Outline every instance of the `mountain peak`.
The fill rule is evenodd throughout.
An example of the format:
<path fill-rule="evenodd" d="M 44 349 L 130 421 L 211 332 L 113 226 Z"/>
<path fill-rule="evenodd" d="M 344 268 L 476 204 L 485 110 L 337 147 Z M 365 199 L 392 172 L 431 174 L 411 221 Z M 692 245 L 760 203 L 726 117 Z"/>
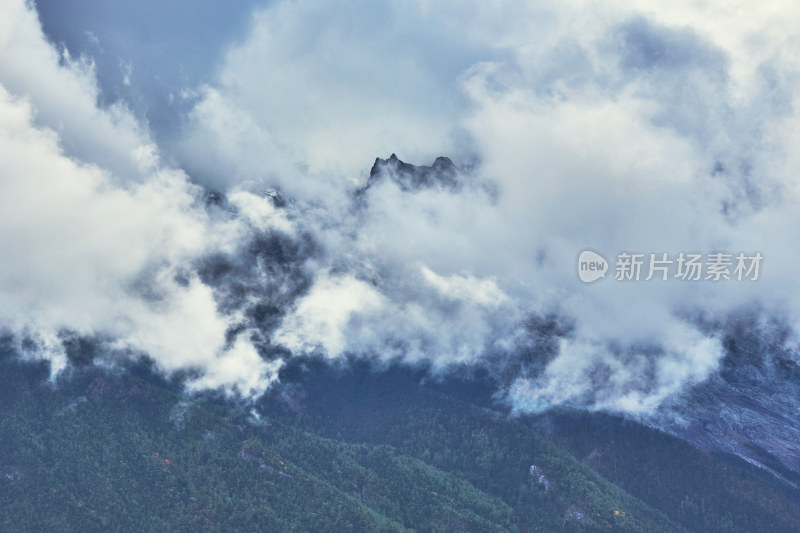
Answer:
<path fill-rule="evenodd" d="M 371 186 L 385 175 L 397 184 L 401 190 L 408 192 L 428 188 L 440 187 L 454 192 L 460 188 L 461 184 L 457 167 L 448 157 L 442 156 L 437 157 L 431 166 L 420 166 L 406 163 L 398 158 L 393 152 L 388 159 L 376 158 L 370 173 L 366 188 Z"/>

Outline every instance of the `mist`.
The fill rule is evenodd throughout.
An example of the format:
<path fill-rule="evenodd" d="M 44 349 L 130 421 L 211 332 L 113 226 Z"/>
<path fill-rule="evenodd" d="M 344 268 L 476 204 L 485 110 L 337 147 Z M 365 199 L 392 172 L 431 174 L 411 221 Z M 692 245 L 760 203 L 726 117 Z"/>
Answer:
<path fill-rule="evenodd" d="M 51 16 L 47 35 L 39 22 L 49 5 L 3 0 L 0 45 L 0 320 L 26 357 L 48 359 L 55 374 L 70 366 L 63 342 L 74 335 L 106 339 L 100 358 L 107 362 L 148 356 L 164 373 L 188 375 L 187 387 L 255 398 L 274 384 L 288 359 L 316 357 L 430 364 L 437 373 L 465 365 L 486 368 L 498 381 L 497 397 L 521 414 L 566 405 L 653 417 L 720 372 L 730 352 L 725 340 L 741 315 L 780 321 L 788 332 L 779 343 L 783 355 L 797 365 L 798 287 L 793 229 L 800 227 L 796 210 L 798 38 L 789 23 L 798 8 L 777 1 L 739 11 L 684 2 L 656 7 L 649 3 L 551 4 L 504 2 L 469 6 L 424 2 L 361 2 L 343 7 L 329 2 L 274 2 L 257 7 L 228 42 L 223 34 L 206 53 L 217 62 L 185 79 L 141 78 L 136 82 L 177 102 L 166 122 L 162 107 L 112 91 L 151 60 L 150 72 L 168 71 L 175 60 L 128 44 L 105 43 L 91 27 L 69 33 Z M 612 263 L 619 253 L 761 253 L 764 259 L 757 281 L 615 281 L 613 265 L 606 279 L 586 285 L 577 277 L 577 255 L 590 247 Z M 411 186 L 389 155 L 394 153 L 405 163 L 429 167 L 439 155 L 451 158 L 453 169 Z M 87 31 L 131 68 L 98 73 L 97 55 L 69 40 L 85 38 Z M 189 23 L 170 29 L 174 40 L 193 35 Z"/>

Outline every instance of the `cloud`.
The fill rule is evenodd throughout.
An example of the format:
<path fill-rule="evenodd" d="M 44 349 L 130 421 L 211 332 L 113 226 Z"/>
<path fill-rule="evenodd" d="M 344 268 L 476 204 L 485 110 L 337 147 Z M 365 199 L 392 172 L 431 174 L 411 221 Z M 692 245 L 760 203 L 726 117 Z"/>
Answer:
<path fill-rule="evenodd" d="M 542 411 L 554 405 L 587 405 L 595 409 L 616 411 L 639 415 L 651 414 L 667 399 L 686 388 L 701 382 L 717 369 L 724 353 L 718 339 L 706 337 L 682 323 L 676 326 L 667 353 L 661 347 L 646 346 L 604 347 L 578 340 L 562 340 L 558 355 L 537 378 L 519 378 L 512 384 L 509 395 L 516 412 Z"/>
<path fill-rule="evenodd" d="M 363 176 L 365 162 L 392 151 L 403 152 L 407 157 L 432 160 L 437 154 L 459 152 L 457 117 L 462 96 L 457 88 L 457 75 L 469 65 L 475 48 L 494 56 L 498 47 L 463 33 L 440 9 L 423 3 L 359 1 L 348 5 L 303 1 L 272 3 L 255 14 L 251 31 L 241 44 L 231 48 L 213 85 L 215 90 L 203 93 L 192 122 L 193 133 L 199 137 L 215 130 L 215 122 L 228 113 L 246 116 L 276 145 L 281 147 L 290 160 L 312 171 L 338 174 L 354 180 Z M 244 173 L 253 174 L 271 166 L 269 148 L 259 156 L 251 153 Z M 205 149 L 213 153 L 216 147 L 209 142 Z"/>
<path fill-rule="evenodd" d="M 159 144 L 122 104 L 101 110 L 91 60 L 68 58 L 46 43 L 33 13 L 20 2 L 8 4 L 16 24 L 2 27 L 3 126 L 8 136 L 5 226 L 19 228 L 2 243 L 20 251 L 3 271 L 18 330 L 64 327 L 112 332 L 122 345 L 151 354 L 165 370 L 202 369 L 194 384 L 258 392 L 275 379 L 280 357 L 359 355 L 379 359 L 430 360 L 437 369 L 464 363 L 490 365 L 519 412 L 566 404 L 644 415 L 715 373 L 725 357 L 724 334 L 696 317 L 716 323 L 758 302 L 796 328 L 800 312 L 795 300 L 797 255 L 787 229 L 797 226 L 797 61 L 798 39 L 789 22 L 797 8 L 779 2 L 728 6 L 610 2 L 520 3 L 356 2 L 344 6 L 330 2 L 278 2 L 255 12 L 248 32 L 232 43 L 216 73 L 195 86 L 169 87 L 190 109 L 178 138 Z M 613 259 L 618 252 L 761 252 L 765 259 L 761 280 L 751 283 L 616 282 L 612 277 L 587 287 L 575 275 L 577 253 L 588 246 Z M 390 179 L 376 179 L 363 191 L 371 160 L 394 152 L 412 164 L 428 164 L 446 154 L 458 164 L 460 189 L 399 187 Z M 222 191 L 211 207 L 202 208 L 198 185 Z M 137 84 L 143 68 L 131 62 Z"/>
<path fill-rule="evenodd" d="M 475 65 L 465 77 L 465 89 L 475 102 L 466 125 L 481 152 L 482 171 L 498 180 L 503 218 L 518 229 L 519 244 L 510 246 L 532 257 L 534 244 L 542 249 L 543 262 L 528 278 L 558 295 L 558 309 L 576 320 L 572 338 L 563 339 L 558 353 L 538 379 L 520 379 L 511 389 L 510 399 L 519 410 L 539 410 L 563 403 L 642 414 L 652 412 L 661 401 L 706 379 L 725 355 L 718 338 L 700 333 L 687 315 L 700 309 L 723 316 L 755 301 L 768 301 L 781 308 L 791 271 L 781 264 L 791 246 L 779 226 L 786 222 L 785 205 L 794 195 L 793 179 L 775 167 L 789 153 L 787 141 L 770 132 L 798 121 L 783 101 L 797 99 L 793 88 L 777 86 L 781 99 L 765 88 L 746 97 L 736 93 L 742 76 L 738 58 L 689 27 L 675 28 L 628 14 L 594 29 L 589 40 L 576 46 L 583 49 L 566 79 L 558 72 L 542 71 L 522 48 L 517 63 L 486 62 Z M 588 245 L 613 256 L 619 251 L 676 252 L 683 250 L 761 250 L 774 261 L 767 280 L 751 285 L 624 284 L 611 282 L 588 287 L 579 284 L 573 273 L 575 254 Z M 757 88 L 765 66 L 755 64 L 746 81 L 749 89 Z M 779 65 L 783 77 L 792 77 L 792 63 Z M 792 304 L 791 321 L 797 322 L 797 307 Z M 548 54 L 536 49 L 535 58 Z"/>
<path fill-rule="evenodd" d="M 2 33 L 0 55 L 4 58 L 0 89 L 0 246 L 4 251 L 0 273 L 0 323 L 30 346 L 29 355 L 49 359 L 57 372 L 67 363 L 61 340 L 66 333 L 113 338 L 107 357 L 144 354 L 153 358 L 164 371 L 190 370 L 196 377 L 190 384 L 250 394 L 263 391 L 274 378 L 280 363 L 263 361 L 245 333 L 231 338 L 229 330 L 236 318 L 219 313 L 212 288 L 200 281 L 192 266 L 218 239 L 248 233 L 235 225 L 267 227 L 269 212 L 244 194 L 234 195 L 233 205 L 242 205 L 245 214 L 240 220 L 215 225 L 198 203 L 202 190 L 188 182 L 185 173 L 160 165 L 158 150 L 139 129 L 118 121 L 118 110 L 101 110 L 96 105 L 91 76 L 70 62 L 59 64 L 58 56 L 44 41 L 33 13 L 20 3 L 8 5 L 12 19 Z"/>
<path fill-rule="evenodd" d="M 458 300 L 471 301 L 487 307 L 496 307 L 509 299 L 492 279 L 478 279 L 468 274 L 455 274 L 448 277 L 440 276 L 423 265 L 420 270 L 425 281 L 443 295 Z"/>
<path fill-rule="evenodd" d="M 130 155 L 141 145 L 152 143 L 147 132 L 121 102 L 102 111 L 96 106 L 99 95 L 92 61 L 86 58 L 73 58 L 67 49 L 58 50 L 48 43 L 42 31 L 36 14 L 25 2 L 14 0 L 3 0 L 1 5 L 5 16 L 0 31 L 0 79 L 6 90 L 12 94 L 27 97 L 35 102 L 34 124 L 51 129 L 59 135 L 61 146 L 68 156 L 100 165 L 122 179 L 138 179 L 142 175 Z"/>
<path fill-rule="evenodd" d="M 85 335 L 112 335 L 118 348 L 150 355 L 163 370 L 193 369 L 201 373 L 197 383 L 238 389 L 244 393 L 263 390 L 272 378 L 273 366 L 266 364 L 244 340 L 238 339 L 233 348 L 226 349 L 226 334 L 232 319 L 219 314 L 211 289 L 189 272 L 185 282 L 177 278 L 205 250 L 210 229 L 204 213 L 195 207 L 198 192 L 179 171 L 158 170 L 144 181 L 123 189 L 112 184 L 107 173 L 98 167 L 67 158 L 61 151 L 56 133 L 33 126 L 31 106 L 0 87 L 0 211 L 2 215 L 0 246 L 5 252 L 0 282 L 3 303 L 0 319 L 5 326 L 46 346 L 38 355 L 52 360 L 56 371 L 64 366 L 64 354 L 55 348 L 58 335 L 63 329 Z"/>
<path fill-rule="evenodd" d="M 276 341 L 296 352 L 313 352 L 318 348 L 328 357 L 336 358 L 344 354 L 347 344 L 346 338 L 351 319 L 356 314 L 364 314 L 378 309 L 384 304 L 382 295 L 367 284 L 348 275 L 342 278 L 324 278 L 318 281 L 310 292 L 300 300 L 294 313 L 287 317 L 276 336 Z"/>
<path fill-rule="evenodd" d="M 702 332 L 691 318 L 701 311 L 723 316 L 760 299 L 780 305 L 790 274 L 786 252 L 791 246 L 780 226 L 788 224 L 786 208 L 796 189 L 784 166 L 792 151 L 778 132 L 797 121 L 786 103 L 796 99 L 794 89 L 782 80 L 792 79 L 794 63 L 771 57 L 755 61 L 744 41 L 721 38 L 719 26 L 689 24 L 698 13 L 659 15 L 621 7 L 580 13 L 575 4 L 550 11 L 550 22 L 532 39 L 534 23 L 521 16 L 527 25 L 509 24 L 507 34 L 453 10 L 443 19 L 463 21 L 462 35 L 486 39 L 452 81 L 463 93 L 455 116 L 481 163 L 472 178 L 494 182 L 497 195 L 487 195 L 474 188 L 457 195 L 431 190 L 404 193 L 388 182 L 369 188 L 359 218 L 355 269 L 384 295 L 394 316 L 406 317 L 402 330 L 373 314 L 363 318 L 372 327 L 343 327 L 352 350 L 387 354 L 397 345 L 402 353 L 425 354 L 439 364 L 478 359 L 494 351 L 516 359 L 528 341 L 523 326 L 527 317 L 559 312 L 574 320 L 574 328 L 560 344 L 557 356 L 546 362 L 542 378 L 517 381 L 511 399 L 519 409 L 542 409 L 561 402 L 636 413 L 650 413 L 665 399 L 705 380 L 726 356 L 718 337 Z M 579 283 L 574 273 L 576 253 L 589 245 L 613 256 L 618 252 L 761 251 L 771 259 L 770 274 L 755 284 L 620 283 L 611 280 L 589 288 Z M 505 315 L 447 306 L 435 295 L 452 297 L 467 278 L 477 286 L 494 286 L 514 297 L 500 306 Z M 381 96 L 367 95 L 360 109 L 380 104 Z M 303 81 L 303 86 L 328 87 L 323 77 Z M 501 55 L 490 44 L 495 39 L 506 47 Z M 435 335 L 428 336 L 421 324 L 434 324 Z M 424 264 L 420 281 L 412 265 Z M 754 34 L 765 31 L 763 26 L 747 30 Z M 765 83 L 767 70 L 776 84 Z M 359 77 L 343 75 L 343 84 Z M 375 341 L 382 331 L 384 347 Z M 472 336 L 459 332 L 473 327 Z M 445 30 L 437 38 L 451 38 Z"/>

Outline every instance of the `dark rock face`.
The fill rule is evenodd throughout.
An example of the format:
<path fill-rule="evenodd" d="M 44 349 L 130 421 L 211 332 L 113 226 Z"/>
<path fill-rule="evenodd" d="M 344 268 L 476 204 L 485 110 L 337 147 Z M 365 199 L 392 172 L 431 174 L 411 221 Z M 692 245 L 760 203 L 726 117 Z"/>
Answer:
<path fill-rule="evenodd" d="M 406 163 L 400 159 L 394 153 L 387 159 L 376 158 L 364 191 L 380 180 L 389 178 L 396 183 L 400 189 L 407 192 L 436 187 L 454 192 L 460 189 L 462 184 L 458 170 L 453 162 L 448 157 L 437 157 L 431 166 L 419 166 Z"/>
<path fill-rule="evenodd" d="M 797 415 L 800 411 L 800 362 L 786 325 L 780 320 L 768 320 L 754 312 L 733 317 L 719 327 L 726 353 L 719 372 L 662 408 L 667 415 L 651 421 L 653 425 L 707 450 L 720 450 L 734 454 L 783 478 L 800 482 L 800 423 Z"/>

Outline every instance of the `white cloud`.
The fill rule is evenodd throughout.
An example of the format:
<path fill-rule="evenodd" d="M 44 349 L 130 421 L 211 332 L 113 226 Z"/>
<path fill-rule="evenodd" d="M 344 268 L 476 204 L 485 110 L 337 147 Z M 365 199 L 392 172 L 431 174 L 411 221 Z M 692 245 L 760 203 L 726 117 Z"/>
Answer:
<path fill-rule="evenodd" d="M 279 363 L 262 361 L 245 335 L 238 335 L 230 347 L 225 333 L 235 318 L 220 314 L 212 290 L 191 273 L 191 264 L 213 244 L 215 233 L 227 230 L 224 222 L 218 229 L 197 206 L 200 191 L 183 172 L 161 166 L 158 150 L 128 115 L 120 122 L 120 109 L 102 110 L 96 107 L 91 71 L 78 70 L 75 63 L 58 64 L 58 57 L 44 40 L 33 12 L 20 3 L 5 2 L 8 8 L 0 42 L 0 178 L 0 247 L 4 252 L 0 262 L 0 323 L 36 348 L 27 355 L 49 359 L 55 372 L 63 369 L 67 358 L 58 338 L 62 331 L 113 337 L 115 347 L 150 355 L 164 371 L 192 370 L 196 377 L 193 385 L 250 393 L 263 391 L 274 378 Z M 239 194 L 235 199 L 249 215 L 238 222 L 243 226 L 252 221 L 265 228 L 268 214 L 249 198 Z M 136 174 L 135 182 L 113 172 L 120 169 Z"/>
<path fill-rule="evenodd" d="M 0 276 L 0 294 L 4 303 L 0 312 L 0 322 L 25 336 L 31 336 L 44 346 L 39 355 L 51 360 L 55 371 L 64 367 L 64 350 L 56 350 L 56 333 L 64 328 L 84 334 L 113 335 L 118 345 L 151 355 L 163 370 L 199 369 L 203 385 L 262 391 L 273 377 L 268 363 L 253 358 L 254 350 L 237 341 L 234 352 L 225 348 L 229 319 L 218 313 L 211 289 L 193 278 L 184 286 L 174 279 L 179 269 L 206 250 L 207 219 L 193 207 L 197 193 L 180 172 L 160 170 L 139 184 L 123 189 L 111 184 L 108 174 L 98 167 L 77 162 L 62 155 L 55 132 L 35 128 L 31 123 L 31 105 L 14 99 L 0 85 L 0 246 L 4 251 Z M 219 368 L 221 359 L 231 364 L 225 373 Z"/>
<path fill-rule="evenodd" d="M 675 324 L 668 344 L 662 345 L 664 352 L 649 353 L 647 348 L 615 348 L 582 341 L 562 340 L 557 358 L 548 364 L 541 376 L 534 378 L 519 378 L 511 387 L 509 395 L 517 412 L 541 411 L 558 404 L 587 405 L 594 409 L 618 411 L 639 415 L 650 414 L 668 397 L 702 381 L 718 367 L 724 353 L 718 339 L 704 337 L 684 324 Z"/>
<path fill-rule="evenodd" d="M 446 277 L 437 274 L 422 264 L 420 269 L 425 281 L 443 295 L 459 300 L 471 301 L 483 306 L 495 308 L 509 299 L 492 279 L 480 279 L 468 274 L 456 274 Z"/>
<path fill-rule="evenodd" d="M 356 308 L 316 297 L 329 292 L 316 287 L 284 326 L 286 344 L 301 351 L 318 346 L 333 356 L 349 351 L 417 359 L 427 357 L 442 365 L 475 359 L 499 346 L 515 346 L 525 314 L 557 311 L 575 319 L 574 339 L 565 342 L 534 394 L 541 405 L 579 400 L 594 406 L 640 413 L 655 408 L 664 398 L 709 376 L 723 355 L 715 338 L 706 338 L 686 322 L 685 313 L 700 310 L 724 315 L 755 299 L 779 301 L 785 281 L 777 270 L 754 285 L 622 284 L 609 280 L 592 287 L 581 286 L 573 272 L 576 253 L 588 245 L 612 255 L 624 250 L 652 252 L 761 250 L 787 276 L 790 268 L 781 256 L 790 245 L 780 229 L 790 216 L 778 200 L 797 188 L 786 167 L 792 152 L 785 140 L 797 122 L 788 103 L 797 99 L 791 81 L 798 65 L 786 48 L 798 45 L 773 8 L 758 8 L 752 20 L 732 9 L 683 3 L 667 6 L 570 3 L 546 6 L 513 3 L 481 4 L 474 13 L 464 6 L 424 2 L 351 7 L 281 1 L 257 14 L 251 34 L 230 52 L 217 81 L 197 106 L 193 135 L 220 135 L 218 145 L 246 146 L 254 138 L 313 172 L 291 175 L 315 190 L 323 180 L 346 185 L 335 174 L 362 175 L 372 157 L 393 152 L 415 163 L 427 163 L 441 153 L 464 155 L 470 149 L 480 162 L 477 172 L 465 178 L 471 184 L 457 196 L 435 189 L 404 193 L 387 180 L 372 185 L 353 223 L 338 220 L 356 239 L 328 238 L 329 252 L 375 286 L 368 293 L 381 296 L 381 306 L 358 312 L 359 290 L 347 298 Z M 602 366 L 609 373 L 607 387 L 568 371 L 585 355 L 589 370 Z M 269 163 L 250 149 L 231 157 L 240 174 Z M 239 137 L 213 125 L 230 112 L 253 133 Z M 644 341 L 661 349 L 622 360 L 607 348 L 613 344 L 629 355 Z M 476 181 L 496 183 L 497 195 L 486 194 Z M 658 376 L 649 388 L 642 383 L 648 371 Z"/>
<path fill-rule="evenodd" d="M 793 326 L 800 320 L 794 246 L 787 228 L 797 227 L 797 113 L 798 38 L 791 24 L 798 8 L 787 4 L 608 3 L 420 2 L 275 2 L 254 15 L 250 32 L 231 48 L 212 83 L 196 88 L 173 88 L 194 104 L 174 155 L 195 181 L 228 190 L 231 212 L 212 221 L 195 206 L 196 191 L 182 172 L 165 168 L 159 148 L 123 107 L 100 110 L 90 61 L 63 59 L 44 39 L 32 12 L 20 1 L 3 0 L 9 16 L 0 22 L 1 150 L 0 244 L 15 254 L 3 262 L 0 290 L 9 303 L 3 319 L 22 329 L 69 327 L 86 331 L 111 330 L 125 344 L 152 353 L 163 369 L 203 368 L 195 385 L 259 391 L 274 378 L 279 363 L 261 363 L 245 332 L 227 343 L 226 330 L 242 319 L 216 310 L 222 288 L 205 286 L 191 271 L 191 261 L 207 252 L 235 254 L 250 234 L 275 230 L 296 239 L 309 232 L 319 246 L 304 266 L 315 283 L 299 298 L 273 339 L 296 353 L 321 352 L 332 358 L 351 353 L 409 360 L 430 359 L 437 365 L 519 356 L 531 315 L 564 314 L 575 324 L 539 377 L 522 375 L 511 393 L 519 409 L 537 409 L 564 402 L 638 413 L 650 412 L 666 398 L 710 376 L 723 356 L 718 339 L 699 332 L 685 317 L 694 311 L 722 317 L 757 300 L 785 310 Z M 576 254 L 588 245 L 610 256 L 619 252 L 762 251 L 766 264 L 759 283 L 619 283 L 609 279 L 586 287 L 574 273 Z M 440 154 L 475 164 L 457 195 L 437 188 L 404 193 L 387 178 L 375 182 L 358 202 L 351 201 L 355 184 L 363 185 L 371 160 L 395 152 L 410 163 L 427 164 Z M 267 183 L 297 199 L 289 216 L 254 192 Z M 259 266 L 259 282 L 287 278 Z"/>
<path fill-rule="evenodd" d="M 86 58 L 71 58 L 66 49 L 60 53 L 47 41 L 42 31 L 35 11 L 24 0 L 0 0 L 0 9 L 4 14 L 0 29 L 0 80 L 8 93 L 35 101 L 34 121 L 37 126 L 49 128 L 59 135 L 62 147 L 68 156 L 97 164 L 110 171 L 119 180 L 140 179 L 141 175 L 130 156 L 140 146 L 151 142 L 146 131 L 121 103 L 104 110 L 97 108 L 99 93 L 91 61 Z"/>
<path fill-rule="evenodd" d="M 320 348 L 326 356 L 334 358 L 344 355 L 348 346 L 348 335 L 351 319 L 358 314 L 369 313 L 378 309 L 383 305 L 383 298 L 376 290 L 363 281 L 348 276 L 340 278 L 324 278 L 318 281 L 307 295 L 300 300 L 295 311 L 287 317 L 276 335 L 276 341 L 297 352 L 313 352 Z"/>
<path fill-rule="evenodd" d="M 204 93 L 194 116 L 195 137 L 220 134 L 214 124 L 232 114 L 247 116 L 240 124 L 257 123 L 260 137 L 267 139 L 260 154 L 250 153 L 246 170 L 251 173 L 272 166 L 269 142 L 280 146 L 292 161 L 305 165 L 311 172 L 342 174 L 353 180 L 364 175 L 365 167 L 375 156 L 396 151 L 409 157 L 431 159 L 442 153 L 458 150 L 456 121 L 460 97 L 456 78 L 471 46 L 493 49 L 495 45 L 464 39 L 461 29 L 447 21 L 440 9 L 415 3 L 362 1 L 345 4 L 303 1 L 274 3 L 256 14 L 249 35 L 229 52 L 214 89 Z M 218 147 L 209 143 L 208 151 Z"/>

